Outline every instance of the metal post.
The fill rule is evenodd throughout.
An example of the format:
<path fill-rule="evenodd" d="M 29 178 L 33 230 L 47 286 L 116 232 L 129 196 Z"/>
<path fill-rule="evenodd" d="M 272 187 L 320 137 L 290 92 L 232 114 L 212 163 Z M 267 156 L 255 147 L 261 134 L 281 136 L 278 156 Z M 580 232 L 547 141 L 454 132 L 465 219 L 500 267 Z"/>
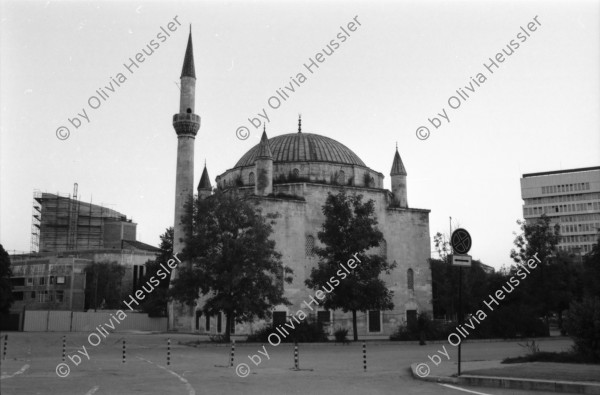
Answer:
<path fill-rule="evenodd" d="M 67 336 L 63 335 L 62 340 L 63 340 L 62 345 L 62 362 L 65 362 L 66 358 L 66 337 Z"/>
<path fill-rule="evenodd" d="M 234 365 L 235 347 L 235 341 L 236 340 L 232 339 L 231 349 L 230 360 L 230 367 L 233 367 Z"/>
<path fill-rule="evenodd" d="M 7 334 L 5 335 L 3 351 L 3 355 L 2 359 L 5 360 L 6 358 L 7 350 L 8 336 Z"/>
<path fill-rule="evenodd" d="M 463 324 L 462 307 L 462 266 L 459 266 L 459 304 L 458 308 L 459 312 L 459 326 Z M 458 345 L 458 376 L 462 375 L 461 374 L 461 348 L 462 340 L 460 341 Z"/>
<path fill-rule="evenodd" d="M 168 339 L 167 344 L 167 366 L 171 365 L 170 364 L 170 358 L 171 350 L 170 346 L 171 342 L 169 337 Z"/>
<path fill-rule="evenodd" d="M 126 363 L 126 342 L 124 338 L 122 344 L 123 345 L 122 352 L 122 363 Z"/>
<path fill-rule="evenodd" d="M 294 365 L 296 370 L 299 370 L 299 358 L 298 347 L 297 342 L 294 347 Z"/>
<path fill-rule="evenodd" d="M 367 370 L 367 361 L 366 346 L 366 342 L 363 342 L 362 349 L 363 347 L 363 367 L 365 373 Z"/>
<path fill-rule="evenodd" d="M 70 281 L 69 310 L 73 311 L 73 292 L 75 277 L 75 258 L 72 258 L 71 271 Z"/>
<path fill-rule="evenodd" d="M 98 287 L 98 278 L 97 267 L 94 267 L 95 285 L 94 304 L 94 312 L 97 312 L 97 305 Z"/>

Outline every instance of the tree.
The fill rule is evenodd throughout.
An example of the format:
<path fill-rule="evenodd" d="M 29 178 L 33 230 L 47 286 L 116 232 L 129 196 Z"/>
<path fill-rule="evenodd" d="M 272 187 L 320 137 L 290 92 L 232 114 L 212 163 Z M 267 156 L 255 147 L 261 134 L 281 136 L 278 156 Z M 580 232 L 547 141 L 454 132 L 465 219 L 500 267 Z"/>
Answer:
<path fill-rule="evenodd" d="M 170 296 L 189 305 L 194 305 L 200 294 L 205 298 L 202 310 L 204 314 L 211 316 L 223 312 L 226 317 L 225 341 L 229 341 L 232 322 L 241 323 L 251 321 L 256 318 L 263 319 L 268 317 L 273 306 L 290 303 L 283 295 L 283 282 L 291 283 L 291 269 L 283 266 L 280 255 L 275 249 L 275 242 L 269 239 L 272 232 L 273 215 L 263 216 L 260 211 L 249 202 L 232 195 L 217 191 L 207 199 L 198 198 L 194 200 L 193 206 L 188 205 L 188 216 L 192 216 L 192 229 L 185 237 L 186 247 L 181 255 L 184 262 L 191 262 L 191 266 L 182 266 L 170 292 Z"/>
<path fill-rule="evenodd" d="M 522 233 L 515 238 L 514 243 L 516 249 L 511 249 L 511 258 L 518 264 L 525 266 L 530 259 L 535 255 L 540 262 L 527 278 L 523 285 L 518 289 L 522 302 L 534 308 L 534 313 L 538 316 L 543 317 L 549 327 L 549 315 L 553 312 L 557 313 L 562 322 L 562 311 L 567 308 L 573 297 L 576 288 L 577 268 L 570 264 L 567 256 L 558 252 L 556 247 L 560 239 L 560 227 L 557 223 L 552 227 L 548 216 L 542 215 L 536 222 L 517 221 L 521 228 Z M 519 268 L 513 267 L 510 272 L 516 272 Z"/>
<path fill-rule="evenodd" d="M 591 362 L 596 362 L 600 361 L 600 284 L 598 280 L 600 277 L 600 233 L 597 243 L 593 245 L 592 249 L 584 258 L 582 272 L 582 296 L 581 301 L 573 302 L 567 314 L 567 318 L 565 327 L 570 336 L 574 339 L 576 351 L 585 357 L 589 358 Z"/>
<path fill-rule="evenodd" d="M 596 297 L 585 297 L 582 302 L 574 302 L 567 314 L 566 327 L 569 333 L 574 340 L 576 352 L 587 358 L 592 362 L 600 362 L 600 298 Z"/>
<path fill-rule="evenodd" d="M 432 275 L 432 299 L 434 318 L 454 319 L 457 314 L 458 306 L 459 302 L 458 293 L 459 276 L 460 272 L 457 267 L 451 265 L 450 259 L 452 250 L 450 244 L 447 240 L 446 236 L 438 231 L 434 237 L 434 247 L 440 259 L 429 259 L 430 267 Z M 462 300 L 463 306 L 463 311 L 476 311 L 481 302 L 488 296 L 490 291 L 488 281 L 490 277 L 483 268 L 483 263 L 478 260 L 473 260 L 470 267 L 462 270 L 463 274 Z"/>
<path fill-rule="evenodd" d="M 11 283 L 12 271 L 10 267 L 11 264 L 9 255 L 0 243 L 0 313 L 7 314 L 14 300 L 12 293 L 12 285 Z"/>
<path fill-rule="evenodd" d="M 312 269 L 309 278 L 304 281 L 310 289 L 320 289 L 326 286 L 332 277 L 336 278 L 340 263 L 345 263 L 355 255 L 359 257 L 360 262 L 357 267 L 350 272 L 345 279 L 338 280 L 340 283 L 333 292 L 327 293 L 322 305 L 328 309 L 340 309 L 345 312 L 352 311 L 354 341 L 358 341 L 356 313 L 371 310 L 388 310 L 393 308 L 392 297 L 393 293 L 379 277 L 382 273 L 389 274 L 396 264 L 389 264 L 383 256 L 374 254 L 364 254 L 367 250 L 379 246 L 383 239 L 383 235 L 377 228 L 377 220 L 374 215 L 374 200 L 363 202 L 362 195 L 349 195 L 343 190 L 335 195 L 329 193 L 322 210 L 325 216 L 325 221 L 322 226 L 322 230 L 318 232 L 318 237 L 324 248 L 316 247 L 315 251 L 319 258 L 318 266 Z"/>
<path fill-rule="evenodd" d="M 123 288 L 122 279 L 127 269 L 116 262 L 102 261 L 104 262 L 95 262 L 85 268 L 86 278 L 85 300 L 86 308 L 117 309 L 119 309 L 126 292 Z"/>
<path fill-rule="evenodd" d="M 164 279 L 160 279 L 160 283 L 151 293 L 147 293 L 145 298 L 141 304 L 141 309 L 151 317 L 165 317 L 169 314 L 167 313 L 168 299 L 168 293 L 170 277 Z M 140 279 L 140 285 L 150 281 L 151 276 L 152 278 L 161 268 L 160 264 L 164 264 L 173 257 L 173 246 L 174 228 L 170 227 L 166 229 L 165 233 L 160 236 L 161 242 L 159 246 L 160 250 L 156 255 L 155 260 L 148 260 L 145 264 L 145 272 L 143 278 Z"/>
<path fill-rule="evenodd" d="M 583 292 L 585 296 L 593 298 L 595 297 L 600 298 L 600 232 L 598 238 L 598 239 L 595 245 L 593 245 L 592 250 L 584 257 L 583 274 Z"/>

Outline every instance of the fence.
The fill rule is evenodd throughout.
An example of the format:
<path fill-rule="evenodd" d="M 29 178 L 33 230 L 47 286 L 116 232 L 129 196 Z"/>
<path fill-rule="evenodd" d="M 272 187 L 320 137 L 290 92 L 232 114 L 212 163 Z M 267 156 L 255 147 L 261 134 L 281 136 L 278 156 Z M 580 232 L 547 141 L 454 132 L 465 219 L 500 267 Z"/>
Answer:
<path fill-rule="evenodd" d="M 32 332 L 50 332 L 55 331 L 88 332 L 92 331 L 98 326 L 108 323 L 115 327 L 114 332 L 131 331 L 149 331 L 162 332 L 167 331 L 167 318 L 163 317 L 159 318 L 152 318 L 143 313 L 124 312 L 128 316 L 118 322 L 112 317 L 118 317 L 115 311 L 89 312 L 53 311 L 25 311 L 23 331 Z"/>

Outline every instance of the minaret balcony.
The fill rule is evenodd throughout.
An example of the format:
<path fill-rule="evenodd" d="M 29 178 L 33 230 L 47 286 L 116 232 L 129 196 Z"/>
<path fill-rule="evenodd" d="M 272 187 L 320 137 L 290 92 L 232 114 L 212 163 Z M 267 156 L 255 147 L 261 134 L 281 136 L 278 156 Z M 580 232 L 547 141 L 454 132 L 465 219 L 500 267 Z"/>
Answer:
<path fill-rule="evenodd" d="M 173 125 L 175 130 L 178 135 L 188 135 L 195 136 L 200 128 L 200 116 L 192 113 L 179 113 L 173 115 Z"/>

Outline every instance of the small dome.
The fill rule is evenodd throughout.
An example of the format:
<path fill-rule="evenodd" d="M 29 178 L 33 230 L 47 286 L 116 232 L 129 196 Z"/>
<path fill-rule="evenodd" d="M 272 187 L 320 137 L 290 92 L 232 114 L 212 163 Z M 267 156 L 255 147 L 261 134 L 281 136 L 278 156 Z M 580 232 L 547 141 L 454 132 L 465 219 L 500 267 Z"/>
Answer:
<path fill-rule="evenodd" d="M 309 133 L 292 133 L 273 137 L 268 140 L 274 163 L 291 162 L 326 162 L 360 166 L 366 167 L 363 161 L 351 150 L 337 141 L 330 138 L 315 134 Z M 259 149 L 259 143 L 241 157 L 234 168 L 250 166 L 254 165 Z"/>

